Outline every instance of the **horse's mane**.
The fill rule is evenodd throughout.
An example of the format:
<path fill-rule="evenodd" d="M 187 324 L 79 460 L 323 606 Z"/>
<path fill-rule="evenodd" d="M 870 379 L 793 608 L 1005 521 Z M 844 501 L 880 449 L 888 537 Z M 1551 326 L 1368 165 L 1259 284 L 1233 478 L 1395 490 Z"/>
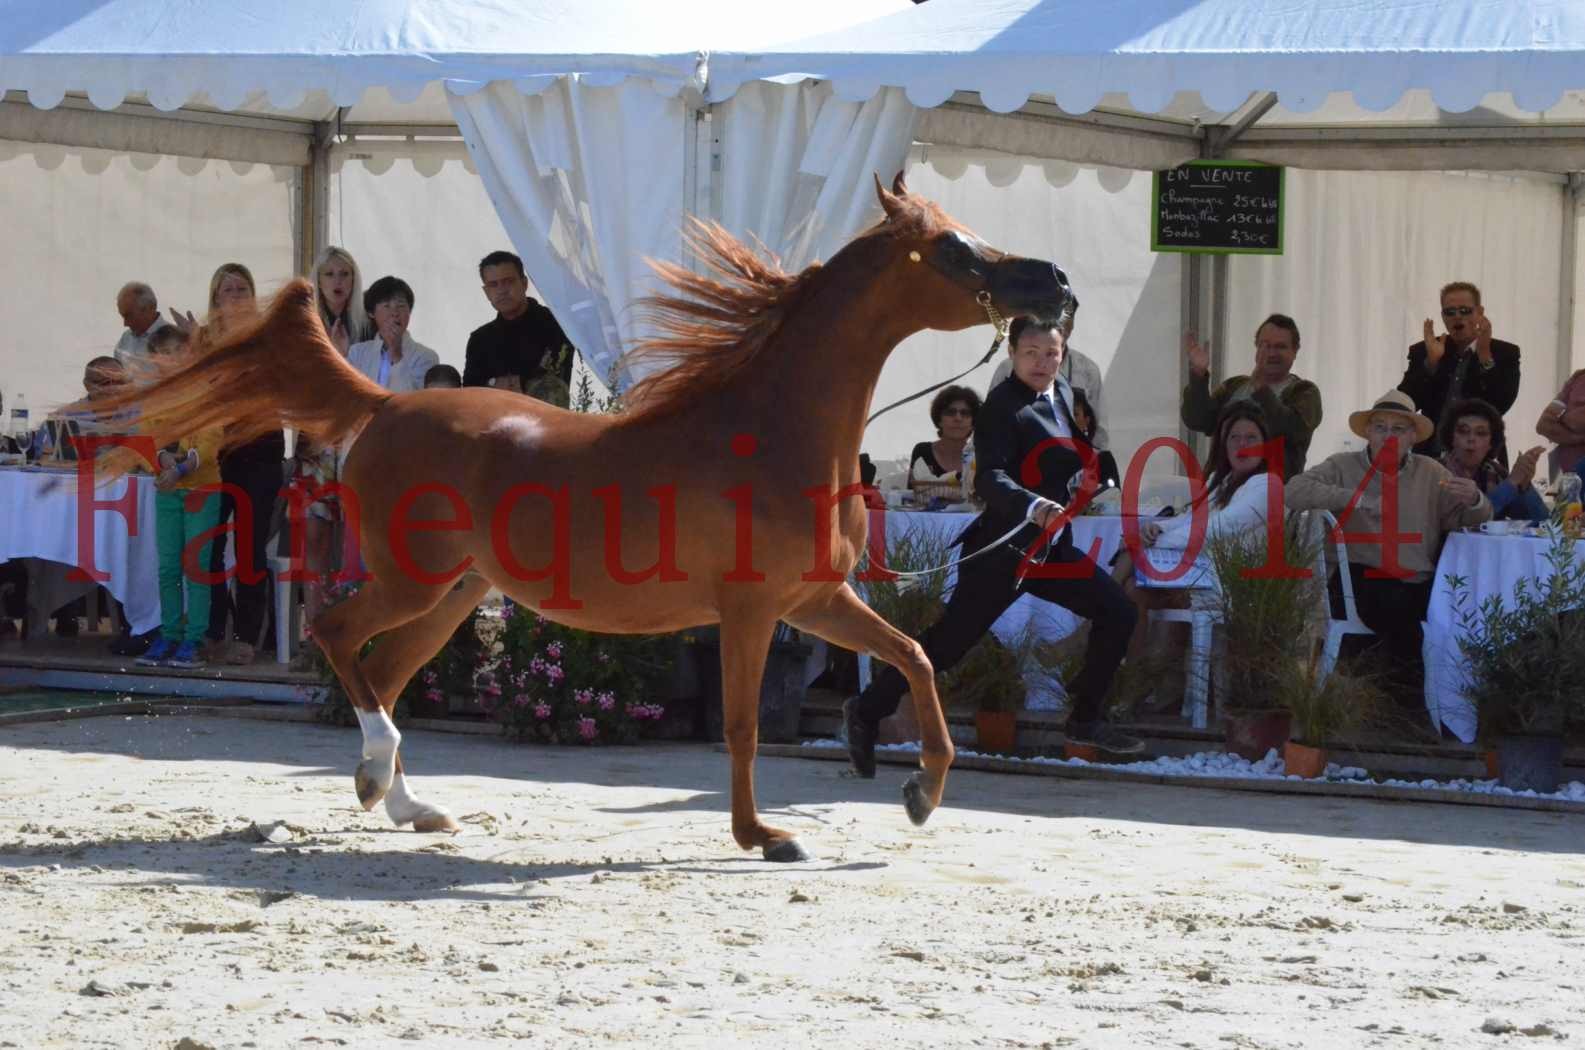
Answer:
<path fill-rule="evenodd" d="M 650 260 L 652 269 L 675 292 L 640 299 L 638 309 L 653 333 L 625 354 L 625 362 L 657 363 L 659 369 L 635 385 L 626 396 L 625 420 L 636 421 L 670 413 L 719 393 L 763 351 L 791 315 L 809 299 L 813 289 L 825 283 L 835 266 L 862 245 L 882 238 L 925 237 L 952 223 L 935 205 L 917 198 L 899 197 L 899 208 L 888 220 L 860 234 L 824 266 L 817 261 L 795 275 L 787 272 L 773 253 L 747 245 L 718 224 L 691 218 L 684 236 L 686 249 L 703 263 L 702 274 L 680 264 Z"/>

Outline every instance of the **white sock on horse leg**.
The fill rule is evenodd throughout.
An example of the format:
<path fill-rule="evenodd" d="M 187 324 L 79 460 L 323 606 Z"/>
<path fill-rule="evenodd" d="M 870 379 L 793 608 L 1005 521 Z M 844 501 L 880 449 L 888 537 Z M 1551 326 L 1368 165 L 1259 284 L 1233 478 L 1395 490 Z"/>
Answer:
<path fill-rule="evenodd" d="M 383 709 L 372 712 L 359 709 L 355 712 L 363 735 L 363 759 L 368 760 L 394 760 L 394 756 L 401 739 L 400 734 Z"/>
<path fill-rule="evenodd" d="M 397 772 L 385 798 L 385 806 L 389 817 L 395 825 L 400 826 L 428 817 L 437 820 L 444 820 L 450 816 L 444 808 L 421 801 L 411 794 L 406 784 L 404 774 Z"/>

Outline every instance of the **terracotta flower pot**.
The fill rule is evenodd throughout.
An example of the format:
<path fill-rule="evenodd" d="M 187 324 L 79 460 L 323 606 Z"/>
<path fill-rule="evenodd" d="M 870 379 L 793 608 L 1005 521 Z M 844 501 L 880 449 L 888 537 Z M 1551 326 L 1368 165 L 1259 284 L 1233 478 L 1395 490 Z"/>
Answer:
<path fill-rule="evenodd" d="M 1500 776 L 1500 765 L 1498 752 L 1495 749 L 1484 751 L 1484 759 L 1487 779 L 1498 779 Z"/>
<path fill-rule="evenodd" d="M 1285 709 L 1247 711 L 1227 711 L 1225 717 L 1226 750 L 1252 762 L 1257 762 L 1265 758 L 1268 752 L 1275 749 L 1280 751 L 1289 736 L 1292 718 L 1291 712 Z"/>
<path fill-rule="evenodd" d="M 988 712 L 982 711 L 975 714 L 977 741 L 976 750 L 986 753 L 1001 754 L 1009 754 L 1014 751 L 1016 742 L 1017 716 L 1016 712 Z"/>
<path fill-rule="evenodd" d="M 1282 753 L 1287 774 L 1312 779 L 1323 776 L 1327 764 L 1328 756 L 1325 748 L 1313 747 L 1290 740 L 1284 743 Z"/>
<path fill-rule="evenodd" d="M 1079 759 L 1092 763 L 1100 761 L 1100 753 L 1098 748 L 1092 745 L 1069 742 L 1064 742 L 1064 757 L 1070 759 Z"/>

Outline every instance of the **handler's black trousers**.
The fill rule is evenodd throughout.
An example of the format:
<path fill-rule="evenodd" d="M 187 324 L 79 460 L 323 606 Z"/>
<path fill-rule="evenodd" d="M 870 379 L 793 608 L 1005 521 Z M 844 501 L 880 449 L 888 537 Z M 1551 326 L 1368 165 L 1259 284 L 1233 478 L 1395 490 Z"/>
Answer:
<path fill-rule="evenodd" d="M 1047 568 L 1054 569 L 1060 560 L 1068 571 L 1081 570 L 1075 578 L 1047 579 L 1028 578 L 1020 591 L 1015 591 L 1015 576 L 1022 554 L 1006 546 L 963 566 L 943 617 L 919 639 L 937 674 L 951 668 L 984 636 L 1000 615 L 1025 591 L 1092 621 L 1083 670 L 1067 688 L 1073 703 L 1069 720 L 1075 724 L 1103 721 L 1103 702 L 1123 658 L 1136 622 L 1136 609 L 1113 578 L 1071 547 L 1055 552 Z M 908 687 L 905 677 L 894 668 L 886 665 L 856 701 L 859 715 L 872 724 L 894 712 Z"/>

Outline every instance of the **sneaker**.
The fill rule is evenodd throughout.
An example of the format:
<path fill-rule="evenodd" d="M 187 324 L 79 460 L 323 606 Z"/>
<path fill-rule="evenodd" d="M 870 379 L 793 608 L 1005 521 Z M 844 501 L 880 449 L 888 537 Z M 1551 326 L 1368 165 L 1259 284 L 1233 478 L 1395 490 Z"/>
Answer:
<path fill-rule="evenodd" d="M 1144 745 L 1142 740 L 1117 730 L 1105 723 L 1069 723 L 1065 728 L 1065 736 L 1068 743 L 1094 747 L 1099 750 L 1115 754 L 1135 754 L 1144 751 Z"/>
<path fill-rule="evenodd" d="M 161 637 L 155 639 L 143 654 L 137 657 L 135 661 L 138 665 L 155 667 L 165 664 L 177 647 L 170 641 Z"/>
<path fill-rule="evenodd" d="M 843 703 L 844 726 L 848 751 L 854 772 L 861 778 L 872 779 L 876 776 L 876 765 L 874 751 L 878 735 L 878 724 L 865 720 L 857 709 L 858 697 L 851 697 Z"/>
<path fill-rule="evenodd" d="M 169 666 L 186 669 L 200 668 L 205 666 L 205 660 L 198 654 L 198 643 L 190 641 L 182 643 L 175 648 L 174 652 L 168 659 Z"/>

